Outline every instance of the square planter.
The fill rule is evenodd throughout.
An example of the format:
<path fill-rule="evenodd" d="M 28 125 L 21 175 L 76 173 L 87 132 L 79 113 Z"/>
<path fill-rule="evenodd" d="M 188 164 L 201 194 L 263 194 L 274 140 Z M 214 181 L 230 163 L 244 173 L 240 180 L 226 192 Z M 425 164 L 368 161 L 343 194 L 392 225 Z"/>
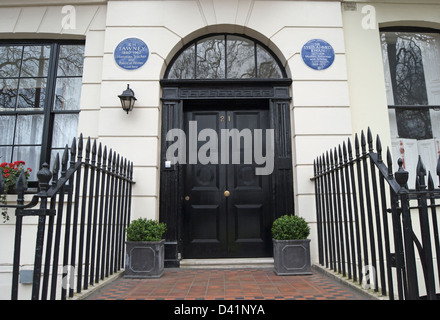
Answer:
<path fill-rule="evenodd" d="M 277 275 L 308 275 L 312 274 L 311 269 L 310 246 L 310 239 L 298 240 L 277 240 L 273 239 L 274 257 L 274 270 Z"/>
<path fill-rule="evenodd" d="M 162 276 L 164 272 L 164 247 L 165 239 L 157 242 L 131 241 L 126 241 L 126 249 L 125 272 L 124 277 L 129 278 L 158 278 Z"/>

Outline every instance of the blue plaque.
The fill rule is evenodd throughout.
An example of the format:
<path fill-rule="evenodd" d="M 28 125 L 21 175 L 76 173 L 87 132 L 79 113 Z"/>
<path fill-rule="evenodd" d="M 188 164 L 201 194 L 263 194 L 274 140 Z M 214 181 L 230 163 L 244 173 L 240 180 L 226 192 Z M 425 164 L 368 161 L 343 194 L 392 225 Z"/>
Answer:
<path fill-rule="evenodd" d="M 134 70 L 139 68 L 143 66 L 146 62 L 149 56 L 149 50 L 147 45 L 141 39 L 135 38 L 127 38 L 120 42 L 115 49 L 114 54 L 114 58 L 117 64 L 122 68 L 128 70 Z"/>
<path fill-rule="evenodd" d="M 314 39 L 307 42 L 303 47 L 301 52 L 302 58 L 306 65 L 313 69 L 318 70 L 325 70 L 333 64 L 335 58 L 335 54 L 333 48 L 330 44 L 323 40 L 319 39 Z"/>

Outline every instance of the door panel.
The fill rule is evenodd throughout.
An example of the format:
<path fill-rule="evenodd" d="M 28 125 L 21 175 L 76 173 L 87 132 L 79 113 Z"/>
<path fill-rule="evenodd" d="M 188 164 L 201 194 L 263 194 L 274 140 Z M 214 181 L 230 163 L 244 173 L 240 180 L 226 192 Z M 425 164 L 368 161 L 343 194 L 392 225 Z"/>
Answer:
<path fill-rule="evenodd" d="M 199 255 L 206 257 L 225 256 L 226 231 L 225 202 L 221 195 L 223 189 L 226 182 L 225 180 L 224 167 L 216 164 L 209 164 L 203 165 L 197 161 L 197 152 L 204 143 L 194 139 L 194 133 L 197 138 L 201 130 L 209 128 L 215 130 L 216 132 L 220 130 L 220 124 L 218 120 L 220 116 L 224 116 L 224 112 L 212 111 L 195 111 L 191 112 L 185 112 L 184 121 L 187 140 L 187 163 L 184 176 L 185 178 L 184 221 L 185 234 L 184 241 L 185 251 L 188 257 L 195 257 Z M 190 121 L 197 121 L 197 131 L 194 127 L 190 128 Z M 192 143 L 196 146 L 194 149 Z"/>
<path fill-rule="evenodd" d="M 270 235 L 269 231 L 271 222 L 269 216 L 269 188 L 269 176 L 255 175 L 255 169 L 257 166 L 254 162 L 246 163 L 246 158 L 245 153 L 249 153 L 249 149 L 244 149 L 252 147 L 253 152 L 253 138 L 251 143 L 242 140 L 240 154 L 240 164 L 233 164 L 228 167 L 228 190 L 232 193 L 227 202 L 228 214 L 228 230 L 233 230 L 229 239 L 229 256 L 240 257 L 264 256 L 270 253 L 271 243 Z M 268 129 L 268 111 L 264 110 L 241 110 L 239 111 L 227 111 L 227 117 L 232 120 L 228 123 L 230 129 L 237 128 L 241 133 L 244 130 L 250 130 L 253 134 L 255 129 Z M 264 143 L 261 150 L 266 151 Z"/>
<path fill-rule="evenodd" d="M 187 145 L 192 155 L 188 155 L 184 173 L 185 180 L 184 221 L 184 258 L 231 257 L 262 257 L 271 255 L 270 218 L 270 175 L 255 175 L 255 169 L 256 165 L 253 160 L 253 137 L 254 129 L 268 129 L 268 110 L 256 109 L 240 109 L 228 110 L 226 105 L 220 110 L 213 111 L 199 110 L 185 110 L 185 131 L 187 135 Z M 195 143 L 194 132 L 200 133 L 204 129 L 213 129 L 218 137 L 218 149 L 206 151 L 206 144 L 213 137 L 204 139 Z M 202 164 L 198 161 L 194 163 L 194 155 L 201 151 L 209 156 L 218 151 L 218 156 L 209 159 L 218 159 L 217 163 Z M 234 128 L 240 139 L 240 145 L 234 138 L 229 137 L 227 150 L 221 148 L 222 130 L 227 130 L 230 134 Z M 197 121 L 197 131 L 193 122 L 190 126 L 189 121 Z M 264 144 L 262 151 L 266 152 Z M 190 130 L 194 134 L 190 137 Z"/>

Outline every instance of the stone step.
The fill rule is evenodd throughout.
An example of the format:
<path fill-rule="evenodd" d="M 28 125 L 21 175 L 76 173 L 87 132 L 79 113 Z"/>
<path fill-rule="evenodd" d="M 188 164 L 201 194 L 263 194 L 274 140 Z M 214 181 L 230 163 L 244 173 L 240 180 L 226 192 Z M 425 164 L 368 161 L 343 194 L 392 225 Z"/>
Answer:
<path fill-rule="evenodd" d="M 214 269 L 222 269 L 245 268 L 273 268 L 274 264 L 273 258 L 223 258 L 221 259 L 182 259 L 180 262 L 180 268 L 191 268 Z"/>

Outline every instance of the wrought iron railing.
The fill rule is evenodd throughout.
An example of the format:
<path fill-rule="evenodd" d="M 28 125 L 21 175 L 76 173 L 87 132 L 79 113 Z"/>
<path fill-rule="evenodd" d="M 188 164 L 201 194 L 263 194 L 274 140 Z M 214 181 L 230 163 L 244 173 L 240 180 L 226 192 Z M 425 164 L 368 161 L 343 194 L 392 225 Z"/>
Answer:
<path fill-rule="evenodd" d="M 70 148 L 66 145 L 61 161 L 57 155 L 51 172 L 46 162 L 37 174 L 39 185 L 39 190 L 26 205 L 23 194 L 27 188 L 25 176 L 21 174 L 16 186 L 18 204 L 5 206 L 15 208 L 16 220 L 11 299 L 18 299 L 20 260 L 22 248 L 22 236 L 23 218 L 30 216 L 38 216 L 31 298 L 35 300 L 62 299 L 74 296 L 75 291 L 79 293 L 123 268 L 124 264 L 124 255 L 125 227 L 129 222 L 130 218 L 133 177 L 133 164 L 106 147 L 102 148 L 101 142 L 97 148 L 96 139 L 91 147 L 90 136 L 87 140 L 83 159 L 83 138 L 81 134 L 77 144 L 75 138 Z M 0 177 L 0 191 L 3 192 L 3 182 Z"/>
<path fill-rule="evenodd" d="M 393 174 L 391 154 L 388 148 L 385 164 L 382 158 L 382 146 L 378 136 L 376 140 L 376 151 L 374 151 L 372 133 L 368 128 L 367 138 L 362 131 L 360 141 L 356 134 L 354 152 L 350 140 L 318 157 L 314 164 L 314 176 L 318 233 L 319 263 L 364 286 L 392 299 L 438 299 L 440 290 L 440 269 L 439 208 L 440 189 L 435 188 L 432 173 L 429 172 L 426 186 L 426 171 L 419 156 L 415 190 L 409 190 L 407 185 L 408 173 L 402 167 L 402 159 L 398 160 L 398 170 Z M 440 177 L 440 158 L 436 174 Z"/>

